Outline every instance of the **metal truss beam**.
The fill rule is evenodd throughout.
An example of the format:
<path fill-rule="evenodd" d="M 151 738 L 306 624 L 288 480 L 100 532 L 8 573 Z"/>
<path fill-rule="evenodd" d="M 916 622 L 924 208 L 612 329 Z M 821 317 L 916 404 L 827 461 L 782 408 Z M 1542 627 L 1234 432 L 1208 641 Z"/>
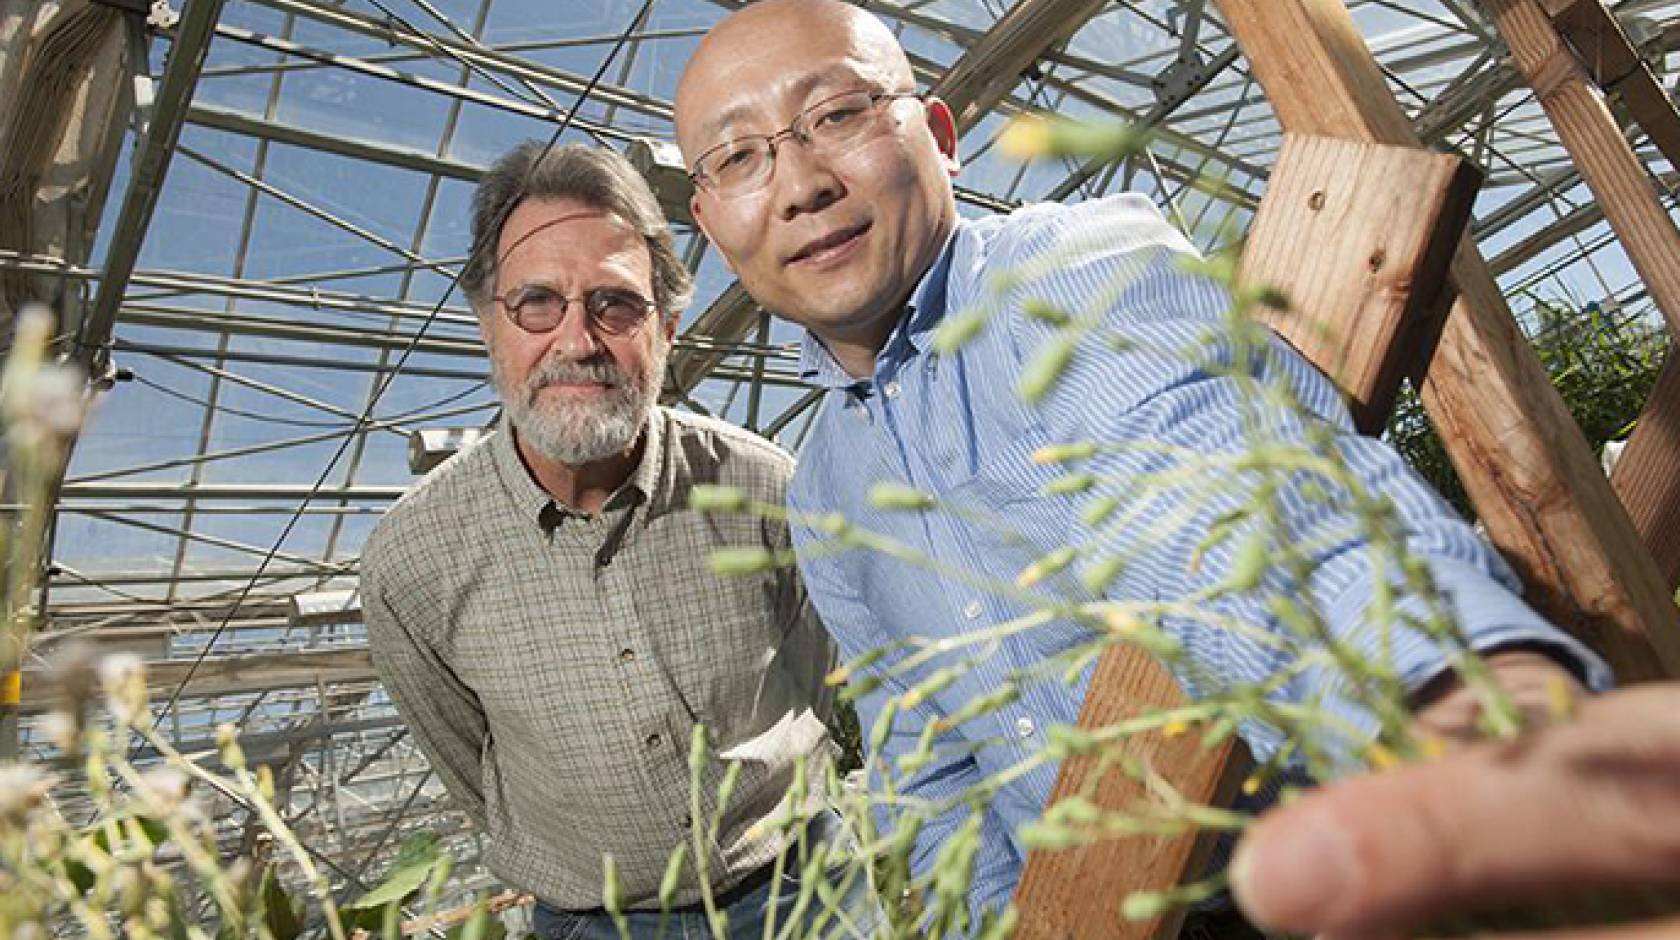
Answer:
<path fill-rule="evenodd" d="M 75 356 L 91 375 L 102 375 L 109 361 L 109 346 L 120 305 L 149 226 L 185 116 L 225 0 L 193 0 L 178 24 L 165 72 L 154 99 L 152 113 L 142 141 L 131 163 L 130 177 L 118 219 L 113 230 L 97 297 L 78 333 Z"/>
<path fill-rule="evenodd" d="M 477 181 L 488 167 L 442 158 L 422 151 L 368 141 L 340 134 L 321 133 L 279 122 L 271 122 L 218 106 L 195 104 L 189 109 L 187 120 L 195 125 L 337 155 L 390 167 L 453 179 Z"/>
<path fill-rule="evenodd" d="M 377 683 L 378 679 L 366 647 L 208 658 L 194 669 L 192 660 L 148 663 L 146 674 L 147 695 L 152 699 L 164 699 L 179 690 L 183 696 L 202 697 L 286 689 Z M 25 670 L 20 710 L 26 715 L 46 710 L 58 703 L 62 695 L 55 676 L 46 670 Z"/>
<path fill-rule="evenodd" d="M 956 61 L 930 90 L 949 104 L 956 119 L 959 134 L 966 132 L 1007 97 L 1022 80 L 1022 74 L 1035 64 L 1049 48 L 1065 41 L 1104 5 L 1105 0 L 1020 0 Z"/>
<path fill-rule="evenodd" d="M 297 0 L 252 0 L 257 4 L 396 45 L 406 46 L 444 60 L 454 60 L 466 65 L 490 69 L 572 95 L 581 94 L 589 85 L 588 79 L 517 55 L 410 28 L 398 23 L 353 12 L 345 8 Z M 591 101 L 628 109 L 647 116 L 669 121 L 672 115 L 671 103 L 630 89 L 602 82 L 595 84 L 589 95 Z"/>
<path fill-rule="evenodd" d="M 316 61 L 342 68 L 348 71 L 404 85 L 452 99 L 463 101 L 546 122 L 557 122 L 565 117 L 563 112 L 545 104 L 534 104 L 525 99 L 493 94 L 465 86 L 453 84 L 366 61 L 357 57 L 330 52 L 239 27 L 223 25 L 215 29 L 218 36 L 284 55 Z M 570 126 L 594 137 L 624 143 L 636 136 L 612 126 L 574 116 Z"/>
<path fill-rule="evenodd" d="M 130 276 L 129 287 L 152 289 L 171 296 L 202 294 L 287 304 L 318 310 L 420 320 L 431 318 L 442 324 L 457 326 L 476 334 L 476 317 L 470 309 L 458 306 L 444 306 L 434 316 L 432 306 L 309 287 L 291 286 L 280 282 L 165 271 L 135 271 Z M 99 271 L 55 259 L 0 250 L 0 270 L 17 270 L 48 273 L 88 281 L 100 281 Z M 441 264 L 458 264 L 464 259 L 450 258 L 434 262 Z M 326 279 L 331 275 L 321 274 L 313 279 Z"/>
<path fill-rule="evenodd" d="M 406 486 L 372 485 L 312 487 L 300 484 L 214 484 L 132 483 L 99 482 L 95 483 L 65 483 L 61 495 L 67 499 L 194 499 L 201 500 L 258 499 L 287 500 L 313 496 L 325 499 L 388 502 L 396 499 L 406 491 Z"/>

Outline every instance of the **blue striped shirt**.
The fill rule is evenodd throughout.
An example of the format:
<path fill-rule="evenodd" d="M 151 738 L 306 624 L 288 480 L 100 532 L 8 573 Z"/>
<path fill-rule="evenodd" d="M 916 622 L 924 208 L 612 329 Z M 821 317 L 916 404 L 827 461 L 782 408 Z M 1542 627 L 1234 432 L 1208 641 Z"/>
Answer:
<path fill-rule="evenodd" d="M 812 335 L 804 340 L 804 376 L 827 390 L 789 491 L 789 508 L 804 519 L 837 511 L 861 529 L 888 537 L 944 569 L 943 573 L 873 551 L 835 551 L 818 529 L 796 522 L 793 531 L 808 592 L 847 660 L 906 637 L 952 638 L 1018 617 L 1029 607 L 949 573 L 969 572 L 1005 582 L 1057 546 L 1090 544 L 1135 556 L 1104 591 L 1103 601 L 1186 599 L 1231 575 L 1236 538 L 1191 561 L 1217 517 L 1248 500 L 1251 487 L 1232 474 L 1211 502 L 1170 487 L 1151 491 L 1144 512 L 1095 532 L 1081 518 L 1093 495 L 1048 495 L 1045 486 L 1068 470 L 1031 460 L 1046 445 L 1096 440 L 1105 450 L 1081 468 L 1104 479 L 1103 493 L 1138 498 L 1144 481 L 1188 466 L 1183 454 L 1241 453 L 1259 422 L 1269 439 L 1301 442 L 1312 428 L 1333 428 L 1335 448 L 1370 489 L 1391 499 L 1404 522 L 1409 550 L 1425 559 L 1476 649 L 1523 641 L 1549 644 L 1576 663 L 1590 685 L 1610 682 L 1603 662 L 1536 616 L 1515 594 L 1517 583 L 1500 558 L 1382 443 L 1357 435 L 1334 386 L 1279 340 L 1245 367 L 1257 380 L 1287 383 L 1305 413 L 1256 400 L 1252 388 L 1211 364 L 1238 362 L 1226 321 L 1230 299 L 1218 283 L 1185 274 L 1177 261 L 1195 251 L 1142 196 L 1121 196 L 1072 206 L 1044 205 L 959 224 L 864 381 L 849 376 Z M 1040 750 L 1052 724 L 1076 724 L 1090 670 L 1070 686 L 1057 669 L 1040 682 L 1021 682 L 1018 701 L 939 736 L 934 760 L 900 781 L 900 794 L 939 804 Z M 1280 587 L 1310 598 L 1337 634 L 1367 648 L 1377 641 L 1360 630 L 1373 587 L 1371 558 L 1348 515 L 1284 487 L 1276 494 L 1289 536 L 1316 549 L 1308 584 Z M 899 716 L 879 755 L 892 762 L 916 751 L 923 726 L 1091 639 L 1087 628 L 1062 620 L 1009 636 L 948 686 Z M 1026 853 L 1017 831 L 1042 813 L 1057 769 L 1046 763 L 999 789 L 985 811 L 971 900 L 1001 908 L 1015 887 Z M 1224 683 L 1256 683 L 1291 667 L 1294 656 L 1200 621 L 1174 618 L 1164 622 L 1201 673 L 1178 672 L 1189 693 L 1209 692 L 1207 676 Z M 1094 336 L 1078 348 L 1049 394 L 1031 407 L 1016 392 L 1023 371 L 1059 328 L 1026 312 L 1035 302 L 1099 321 L 1129 342 L 1119 349 Z M 1275 694 L 1298 703 L 1320 695 L 1357 727 L 1374 730 L 1374 720 L 1344 697 L 1333 669 L 1303 668 Z M 1444 654 L 1414 631 L 1396 631 L 1389 663 L 1413 690 L 1445 669 Z M 952 354 L 939 355 L 930 342 L 942 319 L 991 304 L 995 312 L 977 336 Z M 949 657 L 884 683 L 858 703 L 866 736 L 886 700 L 958 659 Z M 885 480 L 937 497 L 936 512 L 887 511 L 871 506 L 870 487 Z M 911 861 L 924 873 L 966 809 L 927 823 Z M 1242 732 L 1261 760 L 1282 742 L 1277 730 L 1255 724 Z M 1281 630 L 1262 606 L 1236 601 L 1221 610 L 1270 630 Z M 1037 588 L 1057 596 L 1078 596 L 1078 566 Z"/>

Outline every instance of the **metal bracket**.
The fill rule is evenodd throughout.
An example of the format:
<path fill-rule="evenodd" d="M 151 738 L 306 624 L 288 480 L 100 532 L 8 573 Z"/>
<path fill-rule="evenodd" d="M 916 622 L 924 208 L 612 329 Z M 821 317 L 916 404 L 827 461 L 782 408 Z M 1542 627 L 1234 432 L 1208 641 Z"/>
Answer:
<path fill-rule="evenodd" d="M 1158 103 L 1181 101 L 1190 96 L 1207 77 L 1208 62 L 1197 49 L 1191 48 L 1152 79 L 1151 86 Z"/>
<path fill-rule="evenodd" d="M 180 18 L 179 12 L 172 8 L 166 0 L 153 0 L 147 12 L 147 25 L 158 30 L 168 30 L 174 28 Z"/>

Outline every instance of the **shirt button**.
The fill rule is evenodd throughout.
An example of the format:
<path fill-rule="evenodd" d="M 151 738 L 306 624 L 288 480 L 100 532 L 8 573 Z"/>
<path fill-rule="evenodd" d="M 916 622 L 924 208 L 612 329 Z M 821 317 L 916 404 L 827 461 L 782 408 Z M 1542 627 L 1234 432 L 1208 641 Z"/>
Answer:
<path fill-rule="evenodd" d="M 980 601 L 976 600 L 971 600 L 963 609 L 962 613 L 967 620 L 977 620 L 983 612 L 983 607 Z"/>
<path fill-rule="evenodd" d="M 658 733 L 652 733 L 647 736 L 645 740 L 647 747 L 651 749 L 656 748 L 660 745 L 662 739 Z"/>
<path fill-rule="evenodd" d="M 636 657 L 636 653 L 633 649 L 625 648 L 620 652 L 619 657 L 623 663 L 630 663 L 635 661 Z"/>
<path fill-rule="evenodd" d="M 1019 736 L 1023 738 L 1027 738 L 1032 736 L 1035 730 L 1035 725 L 1030 717 L 1022 716 L 1016 720 L 1016 730 Z"/>
<path fill-rule="evenodd" d="M 901 387 L 897 381 L 890 381 L 883 386 L 883 394 L 890 399 L 895 399 L 900 395 Z"/>

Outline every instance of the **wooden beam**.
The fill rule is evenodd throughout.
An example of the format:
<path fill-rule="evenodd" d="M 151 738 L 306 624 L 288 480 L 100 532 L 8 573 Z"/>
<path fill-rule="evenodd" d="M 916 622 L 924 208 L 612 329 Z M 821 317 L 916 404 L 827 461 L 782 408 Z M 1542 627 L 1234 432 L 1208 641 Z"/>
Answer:
<path fill-rule="evenodd" d="M 1522 73 L 1526 76 L 1563 143 L 1675 336 L 1680 338 L 1680 234 L 1653 187 L 1649 172 L 1628 143 L 1593 78 L 1537 0 L 1484 0 Z M 1611 65 L 1648 75 L 1643 64 L 1617 28 L 1610 33 L 1599 32 L 1595 56 L 1614 49 L 1627 59 Z M 1599 6 L 1597 0 L 1573 3 L 1568 9 L 1576 11 Z"/>
<path fill-rule="evenodd" d="M 1468 222 L 1482 174 L 1470 163 L 1456 155 L 1321 137 L 1286 137 L 1267 193 L 1249 232 L 1241 271 L 1244 281 L 1279 289 L 1290 302 L 1290 310 L 1271 314 L 1269 324 L 1329 375 L 1346 394 L 1360 431 L 1375 435 L 1386 423 L 1402 378 L 1415 372 L 1433 351 L 1446 310 L 1437 301 L 1451 258 Z"/>
<path fill-rule="evenodd" d="M 1288 137 L 1251 230 L 1242 266 L 1243 280 L 1280 288 L 1291 300 L 1290 314 L 1272 323 L 1304 355 L 1351 390 L 1368 424 L 1382 424 L 1403 373 L 1430 352 L 1441 323 L 1443 275 L 1469 219 L 1480 174 L 1463 158 L 1426 151 L 1327 138 Z M 1163 938 L 1177 935 L 1182 911 L 1128 923 L 1119 907 L 1132 890 L 1167 888 L 1201 872 L 1207 845 L 1189 837 L 1108 839 L 1063 852 L 1033 852 L 1015 898 L 1022 938 L 1086 937 Z M 1116 645 L 1098 660 L 1080 716 L 1081 728 L 1099 729 L 1144 710 L 1182 705 L 1183 696 L 1170 674 L 1139 648 Z M 1193 735 L 1171 739 L 1152 734 L 1127 741 L 1126 755 L 1160 772 L 1188 801 L 1215 805 L 1228 802 L 1251 765 L 1244 748 L 1203 749 Z M 1093 757 L 1068 761 L 1059 773 L 1050 803 L 1078 794 L 1111 811 L 1148 801 L 1143 784 L 1113 769 L 1101 775 Z"/>
<path fill-rule="evenodd" d="M 1599 0 L 1542 0 L 1542 8 L 1595 84 L 1607 94 L 1619 97 L 1629 114 L 1642 128 L 1672 166 L 1680 167 L 1680 118 L 1668 93 L 1647 65 L 1641 51 L 1636 49 L 1616 18 Z"/>
<path fill-rule="evenodd" d="M 1680 164 L 1680 115 L 1608 10 L 1597 0 L 1486 0 L 1517 65 L 1530 83 L 1604 215 L 1676 339 L 1680 339 L 1680 232 L 1651 182 L 1649 171 L 1627 141 L 1602 92 L 1620 92 L 1628 108 L 1669 160 Z M 1656 557 L 1663 584 L 1672 592 L 1680 572 L 1680 544 L 1671 524 L 1680 520 L 1680 402 L 1670 363 L 1653 399 L 1630 440 L 1615 487 L 1645 545 Z"/>
<path fill-rule="evenodd" d="M 1670 590 L 1680 587 L 1680 473 L 1675 470 L 1676 455 L 1680 453 L 1680 356 L 1672 344 L 1666 361 L 1634 432 L 1613 471 L 1612 484 L 1628 510 L 1639 536 L 1655 558 L 1664 582 Z"/>
<path fill-rule="evenodd" d="M 1177 936 L 1185 911 L 1175 910 L 1148 920 L 1128 921 L 1121 916 L 1121 904 L 1132 889 L 1170 887 L 1203 867 L 1212 843 L 1191 838 L 1133 837 L 1104 839 L 1071 849 L 1032 852 L 1013 900 L 1020 917 L 1015 940 L 1062 940 L 1066 938 L 1168 938 Z M 1121 752 L 1162 772 L 1188 800 L 1228 805 L 1252 765 L 1245 746 L 1234 736 L 1216 748 L 1204 748 L 1195 733 L 1170 738 L 1154 733 L 1129 739 Z M 1111 647 L 1098 660 L 1080 716 L 1079 727 L 1093 729 L 1106 727 L 1145 712 L 1182 705 L 1184 697 L 1174 677 L 1151 656 L 1133 647 Z M 1148 804 L 1149 796 L 1143 784 L 1112 766 L 1099 765 L 1097 756 L 1081 756 L 1064 762 L 1050 797 L 1051 806 L 1070 796 L 1083 795 L 1093 804 L 1111 811 Z"/>
<path fill-rule="evenodd" d="M 1452 266 L 1453 305 L 1422 387 L 1424 401 L 1492 538 L 1524 578 L 1530 603 L 1604 653 L 1626 682 L 1680 674 L 1680 613 L 1580 432 L 1519 330 L 1499 289 L 1474 246 L 1465 239 Z M 1416 147 L 1418 140 L 1341 0 L 1215 0 L 1285 130 Z"/>

